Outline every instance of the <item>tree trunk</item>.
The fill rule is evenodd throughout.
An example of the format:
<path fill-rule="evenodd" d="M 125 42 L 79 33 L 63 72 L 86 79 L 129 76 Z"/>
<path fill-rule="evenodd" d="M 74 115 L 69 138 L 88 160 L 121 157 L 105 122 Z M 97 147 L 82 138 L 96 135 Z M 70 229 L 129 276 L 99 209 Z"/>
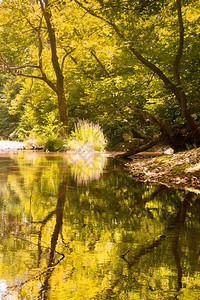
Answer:
<path fill-rule="evenodd" d="M 59 132 L 62 137 L 66 137 L 68 134 L 68 110 L 66 98 L 64 93 L 65 92 L 61 90 L 59 94 L 59 91 L 57 94 L 58 100 L 59 116 L 60 130 Z"/>
<path fill-rule="evenodd" d="M 194 141 L 196 146 L 199 147 L 200 147 L 200 130 L 199 128 L 192 117 L 189 111 L 187 106 L 187 102 L 185 94 L 181 88 L 177 87 L 177 95 L 176 97 L 181 107 L 182 113 L 186 121 L 192 136 L 193 136 Z"/>
<path fill-rule="evenodd" d="M 186 146 L 187 142 L 191 142 L 192 138 L 191 134 L 189 137 L 186 134 L 184 137 L 183 127 L 185 126 L 170 126 L 166 124 L 163 120 L 156 116 L 146 111 L 141 110 L 137 108 L 134 108 L 134 111 L 145 118 L 148 118 L 152 123 L 160 128 L 162 135 L 161 134 L 162 139 L 159 139 L 159 143 L 161 140 L 165 140 L 165 143 L 169 145 L 174 151 L 175 152 L 186 150 Z M 151 144 L 154 139 L 147 143 L 139 147 L 145 147 L 144 148 L 140 148 L 144 150 L 138 150 L 142 151 L 146 150 L 151 147 Z M 133 150 L 136 151 L 137 149 Z M 150 147 L 147 146 L 150 145 Z"/>
<path fill-rule="evenodd" d="M 160 142 L 164 139 L 163 134 L 161 134 L 157 137 L 156 137 L 145 144 L 139 146 L 128 150 L 126 153 L 121 154 L 117 155 L 122 158 L 128 158 L 133 155 L 143 151 L 147 150 Z"/>
<path fill-rule="evenodd" d="M 46 23 L 50 42 L 51 48 L 51 58 L 53 67 L 56 77 L 56 87 L 57 91 L 56 91 L 58 99 L 59 114 L 60 130 L 60 135 L 65 137 L 68 133 L 68 112 L 67 103 L 64 91 L 64 79 L 62 69 L 59 63 L 59 61 L 57 53 L 57 48 L 55 30 L 52 25 L 51 20 L 51 14 L 48 8 L 49 1 L 48 0 L 44 0 L 44 1 L 40 0 L 40 3 L 41 7 Z"/>
<path fill-rule="evenodd" d="M 181 0 L 176 0 L 177 9 L 179 26 L 179 43 L 174 63 L 174 80 L 176 84 L 175 93 L 174 93 L 178 101 L 182 111 L 182 113 L 187 123 L 192 135 L 194 139 L 194 141 L 197 147 L 200 147 L 200 130 L 191 115 L 188 109 L 186 96 L 183 90 L 182 85 L 179 69 L 180 64 L 183 53 L 184 45 L 184 27 L 182 15 L 182 5 Z"/>

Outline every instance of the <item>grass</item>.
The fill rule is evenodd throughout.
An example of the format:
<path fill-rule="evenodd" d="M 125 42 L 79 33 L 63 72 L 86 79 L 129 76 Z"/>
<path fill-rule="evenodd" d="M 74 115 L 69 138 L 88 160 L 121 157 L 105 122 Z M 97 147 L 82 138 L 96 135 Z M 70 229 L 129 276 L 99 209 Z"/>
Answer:
<path fill-rule="evenodd" d="M 79 120 L 75 127 L 74 131 L 71 134 L 67 141 L 67 149 L 74 152 L 101 152 L 105 151 L 107 143 L 106 138 L 105 138 L 102 130 L 99 124 L 94 124 L 84 120 Z"/>

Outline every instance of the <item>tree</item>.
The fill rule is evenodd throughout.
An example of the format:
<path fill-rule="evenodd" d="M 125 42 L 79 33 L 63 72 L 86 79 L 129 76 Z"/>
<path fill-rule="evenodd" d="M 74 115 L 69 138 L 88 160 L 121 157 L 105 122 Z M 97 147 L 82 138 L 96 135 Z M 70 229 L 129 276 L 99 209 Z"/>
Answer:
<path fill-rule="evenodd" d="M 175 42 L 173 37 L 173 50 L 176 54 L 173 62 L 169 56 L 168 59 L 168 71 L 165 65 L 165 72 L 162 71 L 162 57 L 160 56 L 156 57 L 156 49 L 151 48 L 151 54 L 148 48 L 148 42 L 150 41 L 144 31 L 145 29 L 149 30 L 148 33 L 152 36 L 149 29 L 151 28 L 155 34 L 155 24 L 144 26 L 146 20 L 148 25 L 149 20 L 156 22 L 155 17 L 160 20 L 166 9 L 171 10 L 171 14 L 173 17 L 173 4 L 169 1 L 160 2 L 158 6 L 153 7 L 153 5 L 147 7 L 140 5 L 139 9 L 143 12 L 139 14 L 137 5 L 122 1 L 113 2 L 101 1 L 83 2 L 75 0 L 77 4 L 88 13 L 96 18 L 100 19 L 111 27 L 117 36 L 119 40 L 136 59 L 160 79 L 178 102 L 181 111 L 191 134 L 197 147 L 200 147 L 200 130 L 194 120 L 189 110 L 186 95 L 180 74 L 181 59 L 182 59 L 184 47 L 184 24 L 182 14 L 182 5 L 180 0 L 176 0 L 177 15 L 178 23 L 173 30 L 177 37 Z M 180 138 L 178 137 L 177 128 L 174 128 L 162 120 L 154 117 L 154 118 L 167 138 L 169 144 L 173 147 L 175 151 L 180 150 Z M 142 21 L 139 26 L 135 25 L 134 21 L 139 20 L 138 16 L 141 16 Z M 143 47 L 144 55 L 138 48 Z M 160 26 L 157 21 L 156 26 Z M 157 60 L 154 64 L 153 59 Z M 139 4 L 143 4 L 142 0 Z M 136 47 L 136 39 L 138 43 Z M 141 23 L 144 28 L 141 27 Z"/>
<path fill-rule="evenodd" d="M 6 54 L 7 49 L 4 44 L 4 49 L 1 49 L 0 59 L 3 68 L 10 72 L 14 76 L 29 77 L 43 81 L 56 93 L 58 102 L 60 127 L 60 132 L 63 137 L 68 133 L 68 110 L 64 86 L 64 80 L 63 71 L 64 61 L 68 53 L 65 53 L 62 58 L 62 62 L 59 61 L 57 40 L 55 27 L 53 21 L 52 13 L 54 12 L 55 7 L 51 5 L 48 0 L 47 0 L 34 3 L 27 1 L 27 3 L 16 1 L 4 1 L 1 3 L 1 7 L 4 17 L 2 26 L 8 28 L 4 30 L 4 34 L 9 31 L 10 25 L 15 25 L 13 34 L 17 40 L 21 42 L 19 46 L 21 46 L 20 53 L 25 51 L 25 55 L 22 56 L 12 55 L 14 49 L 11 49 L 10 53 Z M 51 63 L 49 60 L 47 66 L 51 65 L 55 75 L 55 79 L 47 67 L 45 71 L 44 59 L 49 51 L 51 52 Z M 38 56 L 37 63 L 35 55 L 31 52 L 33 49 L 33 45 L 37 45 L 38 51 Z M 28 31 L 29 38 L 24 36 L 24 30 L 28 27 L 27 33 Z M 14 21 L 10 21 L 12 14 L 14 14 Z M 19 64 L 24 60 L 25 64 Z M 11 46 L 13 42 L 9 40 Z"/>
<path fill-rule="evenodd" d="M 70 124 L 74 123 L 79 118 L 97 122 L 102 126 L 110 139 L 114 139 L 118 142 L 126 134 L 148 142 L 147 146 L 162 138 L 177 151 L 187 148 L 187 143 L 199 145 L 199 129 L 196 122 L 199 109 L 199 93 L 196 82 L 195 74 L 199 73 L 198 52 L 192 51 L 199 45 L 197 37 L 198 33 L 198 13 L 200 9 L 197 2 L 192 3 L 188 2 L 183 5 L 177 0 L 176 4 L 170 0 L 148 1 L 148 6 L 146 1 L 78 1 L 41 1 L 37 3 L 5 0 L 1 3 L 2 13 L 2 24 L 0 33 L 2 42 L 0 48 L 2 67 L 14 76 L 42 80 L 50 90 L 45 89 L 45 97 L 39 96 L 44 93 L 43 85 L 33 84 L 31 89 L 37 102 L 41 100 L 41 105 L 31 105 L 35 115 L 48 111 L 49 107 L 43 109 L 51 90 L 56 94 L 58 106 L 60 123 L 64 128 L 68 127 L 68 108 L 70 117 Z M 28 80 L 23 82 L 22 89 L 30 90 Z M 149 143 L 149 137 L 154 139 Z M 35 93 L 36 86 L 39 93 Z"/>

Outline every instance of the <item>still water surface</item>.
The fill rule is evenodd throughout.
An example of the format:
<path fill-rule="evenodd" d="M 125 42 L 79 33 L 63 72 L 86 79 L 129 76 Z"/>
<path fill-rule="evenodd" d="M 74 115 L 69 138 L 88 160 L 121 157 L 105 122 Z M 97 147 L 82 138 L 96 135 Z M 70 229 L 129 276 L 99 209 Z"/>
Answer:
<path fill-rule="evenodd" d="M 162 186 L 136 182 L 131 178 L 129 173 L 123 169 L 115 159 L 97 155 L 89 156 L 27 152 L 4 154 L 0 154 L 0 299 L 10 299 L 123 299 L 200 299 L 200 196 L 184 191 L 172 189 Z"/>

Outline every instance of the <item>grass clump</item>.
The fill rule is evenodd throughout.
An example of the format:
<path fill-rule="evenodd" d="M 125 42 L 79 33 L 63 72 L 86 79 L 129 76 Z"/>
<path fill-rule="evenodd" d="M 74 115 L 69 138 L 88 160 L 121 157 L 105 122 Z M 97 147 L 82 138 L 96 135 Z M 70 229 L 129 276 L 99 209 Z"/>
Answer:
<path fill-rule="evenodd" d="M 81 120 L 79 120 L 75 127 L 74 131 L 71 134 L 67 141 L 67 146 L 68 150 L 76 152 L 101 152 L 105 151 L 105 150 L 107 143 L 102 130 L 98 124 L 96 125 L 87 121 Z"/>

